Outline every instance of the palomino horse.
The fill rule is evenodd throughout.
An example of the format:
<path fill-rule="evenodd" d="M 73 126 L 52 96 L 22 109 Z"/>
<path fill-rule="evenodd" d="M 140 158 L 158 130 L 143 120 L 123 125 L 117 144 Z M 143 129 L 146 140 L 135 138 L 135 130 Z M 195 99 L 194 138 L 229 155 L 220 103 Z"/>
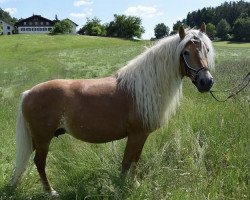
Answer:
<path fill-rule="evenodd" d="M 115 75 L 109 77 L 97 79 L 79 80 L 54 80 L 42 83 L 23 93 L 22 101 L 20 106 L 17 124 L 17 152 L 16 165 L 12 180 L 12 185 L 15 186 L 26 168 L 30 155 L 35 151 L 34 161 L 41 179 L 44 190 L 51 195 L 57 195 L 56 191 L 51 187 L 45 172 L 46 158 L 48 153 L 49 145 L 53 137 L 67 132 L 76 138 L 87 142 L 96 143 L 104 143 L 128 137 L 123 159 L 122 164 L 122 172 L 128 171 L 131 165 L 138 162 L 144 144 L 149 134 L 161 126 L 174 112 L 182 94 L 182 80 L 184 76 L 190 77 L 192 81 L 200 92 L 204 92 L 209 91 L 213 84 L 213 78 L 208 69 L 214 67 L 214 51 L 211 42 L 205 33 L 206 27 L 204 23 L 199 30 L 190 30 L 186 31 L 181 27 L 178 34 L 162 39 L 155 45 L 147 50 L 118 71 Z"/>

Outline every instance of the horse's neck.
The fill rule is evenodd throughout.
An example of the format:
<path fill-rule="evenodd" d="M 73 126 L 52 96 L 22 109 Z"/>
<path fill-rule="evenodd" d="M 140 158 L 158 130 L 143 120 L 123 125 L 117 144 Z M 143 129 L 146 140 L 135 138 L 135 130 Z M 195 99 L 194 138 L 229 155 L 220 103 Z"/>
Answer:
<path fill-rule="evenodd" d="M 119 77 L 121 86 L 127 88 L 134 99 L 137 111 L 145 126 L 152 130 L 160 126 L 164 120 L 164 118 L 168 119 L 170 115 L 174 112 L 175 108 L 178 103 L 181 92 L 181 78 L 179 74 L 178 63 L 176 59 L 175 44 L 169 44 L 170 41 L 162 41 L 132 61 L 118 72 L 118 79 Z"/>

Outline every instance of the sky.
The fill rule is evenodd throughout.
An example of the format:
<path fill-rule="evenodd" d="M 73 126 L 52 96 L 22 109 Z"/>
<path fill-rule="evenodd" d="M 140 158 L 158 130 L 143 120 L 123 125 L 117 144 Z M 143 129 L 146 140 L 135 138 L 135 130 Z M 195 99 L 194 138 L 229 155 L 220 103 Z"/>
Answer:
<path fill-rule="evenodd" d="M 108 23 L 114 19 L 113 14 L 122 14 L 142 17 L 142 25 L 145 29 L 145 32 L 141 38 L 148 39 L 154 36 L 154 28 L 158 23 L 163 23 L 172 29 L 173 25 L 177 20 L 181 20 L 187 16 L 188 12 L 194 11 L 206 7 L 213 7 L 218 6 L 225 2 L 225 0 L 173 0 L 175 1 L 167 0 L 127 0 L 123 1 L 115 0 L 0 0 L 0 8 L 10 13 L 11 17 L 22 18 L 26 18 L 36 14 L 52 20 L 55 19 L 55 15 L 57 15 L 59 19 L 63 19 L 68 18 L 78 24 L 80 29 L 86 22 L 86 19 L 96 17 L 101 20 L 102 23 Z"/>

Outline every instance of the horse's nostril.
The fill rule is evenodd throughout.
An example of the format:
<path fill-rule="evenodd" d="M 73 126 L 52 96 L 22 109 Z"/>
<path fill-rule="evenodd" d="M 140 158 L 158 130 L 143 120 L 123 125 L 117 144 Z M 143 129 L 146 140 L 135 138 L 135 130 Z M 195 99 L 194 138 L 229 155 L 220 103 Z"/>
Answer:
<path fill-rule="evenodd" d="M 203 86 L 205 85 L 205 80 L 204 79 L 200 79 L 200 85 Z"/>

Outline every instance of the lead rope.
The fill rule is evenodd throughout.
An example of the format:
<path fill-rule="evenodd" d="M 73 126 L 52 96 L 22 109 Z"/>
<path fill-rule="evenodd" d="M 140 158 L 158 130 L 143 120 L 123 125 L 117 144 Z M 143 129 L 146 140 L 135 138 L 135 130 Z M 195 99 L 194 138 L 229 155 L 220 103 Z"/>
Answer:
<path fill-rule="evenodd" d="M 234 89 L 228 90 L 218 91 L 210 90 L 210 93 L 215 100 L 219 102 L 225 102 L 229 99 L 235 96 L 240 92 L 247 87 L 250 82 L 250 72 L 248 72 L 248 73 L 243 79 L 240 84 L 233 88 Z M 218 93 L 219 92 L 224 92 L 222 93 L 230 92 L 230 94 L 223 100 L 218 99 L 214 94 L 214 93 Z"/>

